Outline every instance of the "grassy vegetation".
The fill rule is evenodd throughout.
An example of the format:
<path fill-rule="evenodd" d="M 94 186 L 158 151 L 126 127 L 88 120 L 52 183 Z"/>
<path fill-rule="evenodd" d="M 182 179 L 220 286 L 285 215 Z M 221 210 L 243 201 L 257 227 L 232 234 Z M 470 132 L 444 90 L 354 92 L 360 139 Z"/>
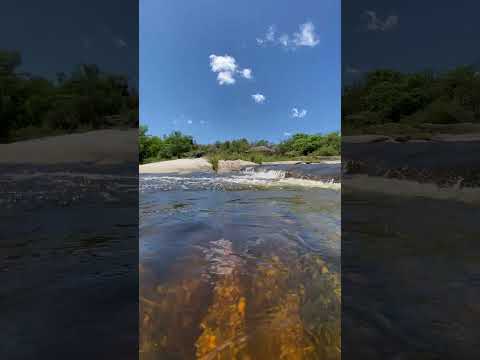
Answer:
<path fill-rule="evenodd" d="M 218 160 L 244 160 L 259 163 L 273 161 L 294 160 L 312 162 L 320 160 L 327 156 L 340 156 L 340 135 L 336 133 L 321 135 L 296 134 L 278 144 L 273 144 L 263 140 L 253 142 L 243 139 L 221 142 L 205 145 L 196 143 L 192 137 L 176 132 L 164 137 L 153 136 L 148 134 L 148 128 L 140 125 L 139 138 L 139 163 L 182 158 L 192 158 L 205 157 L 209 159 L 214 169 L 218 168 Z"/>
<path fill-rule="evenodd" d="M 19 52 L 12 52 L 0 51 L 0 141 L 7 142 L 47 136 L 105 128 L 138 127 L 138 93 L 130 87 L 125 77 L 110 74 L 103 72 L 95 65 L 80 65 L 68 75 L 64 73 L 58 73 L 57 78 L 53 80 L 18 71 L 22 61 Z"/>
<path fill-rule="evenodd" d="M 473 66 L 462 66 L 450 71 L 439 73 L 428 72 L 404 73 L 392 70 L 377 70 L 367 73 L 362 80 L 350 86 L 345 87 L 342 96 L 342 131 L 344 135 L 349 135 L 365 133 L 389 135 L 397 135 L 406 134 L 420 138 L 428 138 L 431 134 L 441 132 L 460 133 L 474 130 L 478 132 L 480 124 L 480 76 Z"/>

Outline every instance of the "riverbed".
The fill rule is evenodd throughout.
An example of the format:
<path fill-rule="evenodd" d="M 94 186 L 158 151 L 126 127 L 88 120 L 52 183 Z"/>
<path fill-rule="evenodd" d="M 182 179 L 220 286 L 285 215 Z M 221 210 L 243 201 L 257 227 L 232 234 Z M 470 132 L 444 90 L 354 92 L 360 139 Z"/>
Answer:
<path fill-rule="evenodd" d="M 284 168 L 248 168 L 236 173 L 221 175 L 199 173 L 186 176 L 174 175 L 140 175 L 140 356 L 145 359 L 340 359 L 340 186 L 337 175 L 338 168 L 330 168 L 330 177 L 326 176 L 325 164 L 316 169 L 311 167 L 303 173 L 296 168 L 293 174 Z M 322 179 L 307 177 L 307 173 L 321 173 Z"/>

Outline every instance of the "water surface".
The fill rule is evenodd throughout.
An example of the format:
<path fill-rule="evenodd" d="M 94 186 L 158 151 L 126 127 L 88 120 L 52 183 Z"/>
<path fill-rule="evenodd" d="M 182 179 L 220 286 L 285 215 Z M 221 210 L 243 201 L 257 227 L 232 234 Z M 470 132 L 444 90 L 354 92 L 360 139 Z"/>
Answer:
<path fill-rule="evenodd" d="M 339 183 L 285 178 L 285 170 L 248 170 L 240 173 L 221 176 L 199 174 L 188 176 L 141 176 L 140 181 L 140 353 L 142 359 L 340 359 L 340 196 Z"/>
<path fill-rule="evenodd" d="M 138 190 L 137 163 L 123 165 L 97 166 L 93 164 L 39 165 L 2 165 L 0 176 L 0 302 L 1 309 L 0 324 L 3 333 L 0 342 L 0 359 L 75 359 L 98 358 L 132 359 L 137 355 L 138 333 Z"/>

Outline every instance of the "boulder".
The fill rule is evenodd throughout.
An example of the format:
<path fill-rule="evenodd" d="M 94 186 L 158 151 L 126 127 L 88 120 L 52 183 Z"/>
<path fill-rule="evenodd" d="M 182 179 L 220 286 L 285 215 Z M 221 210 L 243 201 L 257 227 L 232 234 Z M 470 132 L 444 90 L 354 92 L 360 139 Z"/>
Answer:
<path fill-rule="evenodd" d="M 256 163 L 248 161 L 240 160 L 219 160 L 218 165 L 218 172 L 222 172 L 239 171 L 243 168 L 247 166 L 252 166 L 257 165 Z"/>

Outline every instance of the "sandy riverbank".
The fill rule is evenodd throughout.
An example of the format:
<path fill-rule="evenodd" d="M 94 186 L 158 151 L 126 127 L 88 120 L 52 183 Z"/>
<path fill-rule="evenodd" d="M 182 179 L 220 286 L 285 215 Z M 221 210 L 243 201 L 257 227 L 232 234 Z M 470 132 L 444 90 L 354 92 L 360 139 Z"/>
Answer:
<path fill-rule="evenodd" d="M 204 158 L 198 158 L 196 159 L 182 159 L 162 161 L 140 165 L 139 168 L 139 173 L 148 174 L 157 174 L 176 173 L 185 174 L 197 172 L 213 172 L 212 166 L 208 160 Z M 298 161 L 286 161 L 266 162 L 261 164 L 257 164 L 252 162 L 240 160 L 220 160 L 218 163 L 218 172 L 221 173 L 234 171 L 238 171 L 245 167 L 249 166 L 272 165 L 283 165 L 304 164 L 304 162 Z M 322 160 L 317 163 L 330 164 L 338 164 L 342 161 L 338 159 L 332 160 Z"/>
<path fill-rule="evenodd" d="M 73 163 L 90 162 L 100 164 L 113 164 L 127 162 L 134 162 L 138 161 L 138 129 L 129 129 L 127 130 L 100 130 L 74 134 L 70 134 L 16 142 L 8 144 L 0 144 L 0 164 L 23 164 L 46 165 Z"/>
<path fill-rule="evenodd" d="M 199 158 L 195 159 L 182 159 L 163 161 L 140 165 L 139 168 L 139 174 L 150 174 L 175 173 L 179 173 L 186 174 L 184 173 L 203 172 L 208 172 L 212 171 L 212 165 L 204 158 Z"/>

